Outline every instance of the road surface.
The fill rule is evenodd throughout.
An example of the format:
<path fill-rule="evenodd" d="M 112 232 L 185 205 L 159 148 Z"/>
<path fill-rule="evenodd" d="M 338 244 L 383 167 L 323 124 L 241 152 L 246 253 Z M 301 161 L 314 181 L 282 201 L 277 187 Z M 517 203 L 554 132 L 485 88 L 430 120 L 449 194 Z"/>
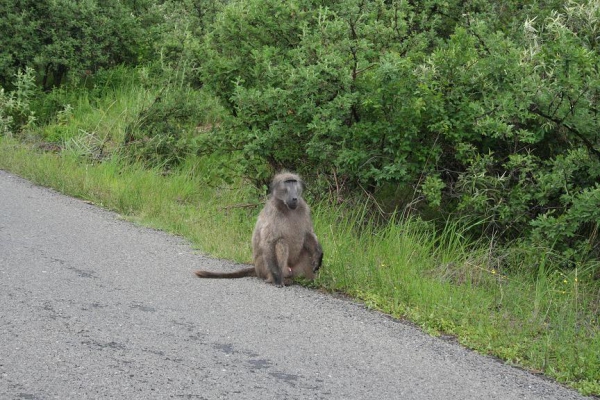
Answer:
<path fill-rule="evenodd" d="M 231 280 L 202 280 L 191 274 L 195 268 L 230 269 L 236 265 L 201 255 L 180 238 L 125 222 L 118 215 L 33 184 L 0 170 L 0 399 L 450 399 L 582 399 L 577 393 L 545 379 L 468 351 L 456 344 L 428 336 L 414 327 L 368 310 L 358 304 L 300 287 L 275 288 L 254 278 Z"/>

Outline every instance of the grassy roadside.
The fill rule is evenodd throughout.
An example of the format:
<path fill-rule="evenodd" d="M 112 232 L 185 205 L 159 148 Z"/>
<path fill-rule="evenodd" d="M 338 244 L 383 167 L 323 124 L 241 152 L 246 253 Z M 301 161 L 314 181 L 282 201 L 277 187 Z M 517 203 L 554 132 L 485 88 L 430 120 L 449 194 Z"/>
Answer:
<path fill-rule="evenodd" d="M 513 253 L 500 263 L 500 256 L 486 245 L 474 245 L 463 239 L 459 225 L 449 225 L 443 233 L 437 233 L 417 221 L 399 221 L 380 227 L 365 220 L 361 209 L 343 213 L 327 204 L 313 205 L 315 228 L 325 248 L 324 268 L 315 285 L 329 291 L 339 291 L 358 298 L 368 306 L 401 318 L 407 318 L 433 334 L 443 333 L 456 336 L 459 342 L 482 353 L 497 356 L 509 363 L 545 374 L 586 394 L 600 395 L 600 362 L 599 293 L 584 269 L 563 271 L 552 266 L 551 253 L 539 263 L 539 253 L 545 249 L 525 249 L 519 254 Z M 9 138 L 0 137 L 0 167 L 38 183 L 116 211 L 139 223 L 168 231 L 185 237 L 205 253 L 247 263 L 251 254 L 249 237 L 261 199 L 257 194 L 234 185 L 218 184 L 211 187 L 211 159 L 191 159 L 175 173 L 164 175 L 158 171 L 123 165 L 115 158 L 92 164 L 71 151 L 59 154 L 43 153 Z M 503 266 L 509 263 L 510 273 Z"/>

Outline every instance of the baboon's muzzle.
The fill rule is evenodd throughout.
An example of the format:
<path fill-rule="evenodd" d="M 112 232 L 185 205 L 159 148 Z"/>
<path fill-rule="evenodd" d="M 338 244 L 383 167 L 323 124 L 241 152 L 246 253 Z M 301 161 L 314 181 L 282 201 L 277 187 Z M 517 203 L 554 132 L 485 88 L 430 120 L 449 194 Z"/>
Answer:
<path fill-rule="evenodd" d="M 293 210 L 297 208 L 298 204 L 298 199 L 296 198 L 292 198 L 294 199 L 290 199 L 286 204 L 287 205 L 289 209 Z"/>

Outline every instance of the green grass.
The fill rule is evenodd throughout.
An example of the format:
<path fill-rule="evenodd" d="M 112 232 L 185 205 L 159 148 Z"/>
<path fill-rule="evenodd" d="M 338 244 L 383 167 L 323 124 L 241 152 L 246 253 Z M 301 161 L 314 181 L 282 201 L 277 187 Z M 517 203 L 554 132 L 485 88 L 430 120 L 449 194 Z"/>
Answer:
<path fill-rule="evenodd" d="M 35 107 L 39 109 L 44 127 L 37 132 L 44 140 L 60 143 L 66 150 L 82 155 L 89 155 L 92 146 L 108 146 L 107 151 L 122 141 L 126 125 L 133 121 L 141 110 L 153 101 L 158 93 L 159 89 L 144 89 L 140 81 L 141 71 L 133 71 L 121 67 L 108 71 L 104 71 L 101 81 L 94 85 L 93 89 L 82 87 L 67 89 L 59 89 L 35 100 Z"/>

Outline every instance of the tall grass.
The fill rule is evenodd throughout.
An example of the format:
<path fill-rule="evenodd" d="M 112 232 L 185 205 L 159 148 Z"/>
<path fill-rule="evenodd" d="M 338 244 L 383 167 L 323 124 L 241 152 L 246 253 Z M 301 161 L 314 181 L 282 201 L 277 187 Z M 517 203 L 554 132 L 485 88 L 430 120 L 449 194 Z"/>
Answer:
<path fill-rule="evenodd" d="M 143 87 L 144 73 L 143 67 L 133 71 L 124 67 L 116 68 L 99 73 L 95 81 L 87 86 L 70 87 L 57 89 L 50 93 L 37 99 L 33 99 L 33 106 L 38 112 L 38 120 L 44 127 L 36 132 L 45 140 L 58 143 L 68 150 L 81 154 L 86 152 L 91 145 L 101 145 L 110 147 L 104 150 L 108 153 L 116 145 L 122 142 L 125 126 L 131 122 L 143 108 L 153 101 L 159 91 L 159 88 Z"/>
<path fill-rule="evenodd" d="M 459 223 L 449 223 L 440 234 L 419 221 L 410 219 L 379 226 L 370 222 L 358 232 L 355 228 L 363 216 L 360 210 L 339 220 L 331 210 L 317 208 L 316 228 L 327 250 L 326 264 L 318 283 L 328 289 L 347 293 L 362 300 L 368 306 L 414 322 L 429 332 L 453 335 L 461 343 L 482 353 L 497 356 L 510 363 L 541 372 L 572 385 L 587 394 L 598 393 L 600 386 L 600 329 L 598 323 L 599 300 L 598 285 L 583 285 L 582 281 L 592 282 L 589 273 L 585 279 L 579 270 L 562 271 L 549 263 L 549 256 L 542 255 L 548 249 L 522 249 L 514 254 L 499 254 L 483 243 L 472 243 L 461 234 L 463 230 Z M 512 265 L 502 265 L 502 258 L 510 256 Z M 537 273 L 531 278 L 531 264 L 537 264 Z"/>

